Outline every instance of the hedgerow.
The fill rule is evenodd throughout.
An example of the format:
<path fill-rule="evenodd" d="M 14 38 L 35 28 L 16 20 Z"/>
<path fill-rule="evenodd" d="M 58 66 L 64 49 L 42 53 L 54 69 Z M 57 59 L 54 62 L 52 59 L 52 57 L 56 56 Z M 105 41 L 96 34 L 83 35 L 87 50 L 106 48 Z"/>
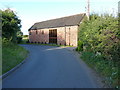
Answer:
<path fill-rule="evenodd" d="M 79 50 L 83 52 L 81 53 L 87 52 L 88 57 L 84 55 L 86 55 L 87 54 L 83 54 L 82 58 L 86 60 L 90 60 L 88 62 L 93 66 L 92 64 L 94 63 L 95 64 L 95 68 L 97 68 L 97 70 L 102 72 L 103 74 L 104 72 L 104 76 L 109 77 L 110 82 L 113 87 L 118 87 L 120 84 L 118 76 L 118 74 L 120 75 L 118 72 L 118 71 L 120 68 L 120 30 L 117 28 L 120 28 L 120 26 L 118 24 L 118 17 L 115 17 L 111 15 L 106 14 L 102 15 L 93 14 L 91 15 L 90 16 L 90 20 L 87 20 L 87 17 L 85 18 L 80 26 L 79 31 L 79 42 L 82 42 L 82 47 L 78 45 L 78 48 L 83 48 Z M 90 53 L 89 52 L 93 53 L 89 58 L 89 55 Z M 97 57 L 96 55 L 100 55 L 98 56 L 103 58 L 102 59 Z M 112 68 L 115 68 L 115 72 L 112 71 Z M 114 72 L 116 76 L 114 76 L 113 78 Z M 117 71 L 116 68 L 119 68 Z M 99 64 L 103 64 L 102 66 Z M 92 58 L 90 57 L 93 56 Z M 111 63 L 108 63 L 109 62 Z M 108 73 L 109 72 L 111 73 Z"/>

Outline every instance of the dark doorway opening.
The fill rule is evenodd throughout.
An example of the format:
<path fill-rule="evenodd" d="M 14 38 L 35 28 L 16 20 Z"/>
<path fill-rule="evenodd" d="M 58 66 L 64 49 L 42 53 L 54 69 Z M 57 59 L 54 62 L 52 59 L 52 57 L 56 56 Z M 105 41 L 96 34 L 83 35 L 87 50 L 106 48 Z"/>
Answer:
<path fill-rule="evenodd" d="M 49 43 L 57 44 L 57 29 L 51 29 L 53 30 L 49 30 Z"/>

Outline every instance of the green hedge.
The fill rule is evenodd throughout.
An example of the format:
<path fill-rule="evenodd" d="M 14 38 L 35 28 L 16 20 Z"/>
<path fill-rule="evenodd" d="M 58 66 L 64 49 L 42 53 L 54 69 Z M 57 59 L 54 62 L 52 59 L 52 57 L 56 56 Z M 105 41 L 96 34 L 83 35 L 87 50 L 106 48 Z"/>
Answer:
<path fill-rule="evenodd" d="M 78 41 L 78 48 L 77 46 L 76 51 L 83 51 L 83 42 L 82 41 Z"/>
<path fill-rule="evenodd" d="M 101 15 L 94 14 L 90 15 L 90 20 L 88 21 L 85 17 L 81 25 L 80 23 L 79 34 L 79 39 L 78 43 L 81 42 L 82 42 L 82 47 L 80 43 L 80 45 L 78 45 L 77 50 L 79 51 L 83 51 L 82 57 L 90 66 L 95 67 L 95 69 L 103 74 L 108 80 L 113 87 L 117 87 L 120 86 L 120 80 L 118 80 L 119 78 L 117 69 L 118 70 L 120 70 L 120 30 L 117 28 L 120 28 L 120 26 L 118 26 L 118 17 L 114 17 L 111 15 L 106 14 L 102 15 Z"/>
<path fill-rule="evenodd" d="M 88 50 L 96 53 L 99 52 L 103 55 L 104 55 L 104 57 L 110 60 L 115 60 L 113 61 L 119 62 L 120 60 L 120 48 L 119 50 L 120 46 L 120 31 L 118 29 L 118 18 L 116 17 L 112 17 L 114 16 L 106 14 L 104 15 L 99 16 L 96 14 L 94 14 L 90 16 L 90 20 L 88 21 L 87 19 L 83 21 L 84 22 L 80 25 L 79 32 L 79 39 L 82 43 L 83 41 L 83 47 L 84 49 L 82 50 L 87 50 L 88 52 Z M 116 57 L 116 59 L 113 58 Z"/>

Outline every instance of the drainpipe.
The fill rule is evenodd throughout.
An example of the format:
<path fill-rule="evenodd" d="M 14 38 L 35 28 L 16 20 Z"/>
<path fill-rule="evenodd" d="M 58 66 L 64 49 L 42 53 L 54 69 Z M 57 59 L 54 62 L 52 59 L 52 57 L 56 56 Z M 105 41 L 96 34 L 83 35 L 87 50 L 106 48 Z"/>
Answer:
<path fill-rule="evenodd" d="M 66 44 L 66 24 L 65 26 L 65 46 Z"/>
<path fill-rule="evenodd" d="M 79 36 L 78 38 L 79 34 L 79 28 L 80 26 L 78 23 L 77 28 L 77 45 L 78 47 Z M 82 23 L 81 21 L 80 25 L 81 23 Z"/>
<path fill-rule="evenodd" d="M 70 45 L 70 26 L 69 28 L 69 47 Z"/>

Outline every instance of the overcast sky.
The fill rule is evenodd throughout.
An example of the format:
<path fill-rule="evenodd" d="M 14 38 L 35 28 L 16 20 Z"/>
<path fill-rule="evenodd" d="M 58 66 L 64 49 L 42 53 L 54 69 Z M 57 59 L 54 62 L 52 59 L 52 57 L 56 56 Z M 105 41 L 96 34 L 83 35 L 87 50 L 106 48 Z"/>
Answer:
<path fill-rule="evenodd" d="M 4 9 L 8 7 L 17 12 L 17 16 L 22 20 L 22 32 L 25 34 L 23 35 L 28 34 L 28 30 L 34 23 L 46 20 L 62 17 L 86 12 L 86 10 L 85 8 L 87 4 L 87 0 L 0 0 L 0 9 Z M 120 1 L 120 0 L 90 0 L 90 12 L 93 13 L 103 14 L 106 13 L 113 13 L 115 15 L 118 11 L 118 1 Z"/>

